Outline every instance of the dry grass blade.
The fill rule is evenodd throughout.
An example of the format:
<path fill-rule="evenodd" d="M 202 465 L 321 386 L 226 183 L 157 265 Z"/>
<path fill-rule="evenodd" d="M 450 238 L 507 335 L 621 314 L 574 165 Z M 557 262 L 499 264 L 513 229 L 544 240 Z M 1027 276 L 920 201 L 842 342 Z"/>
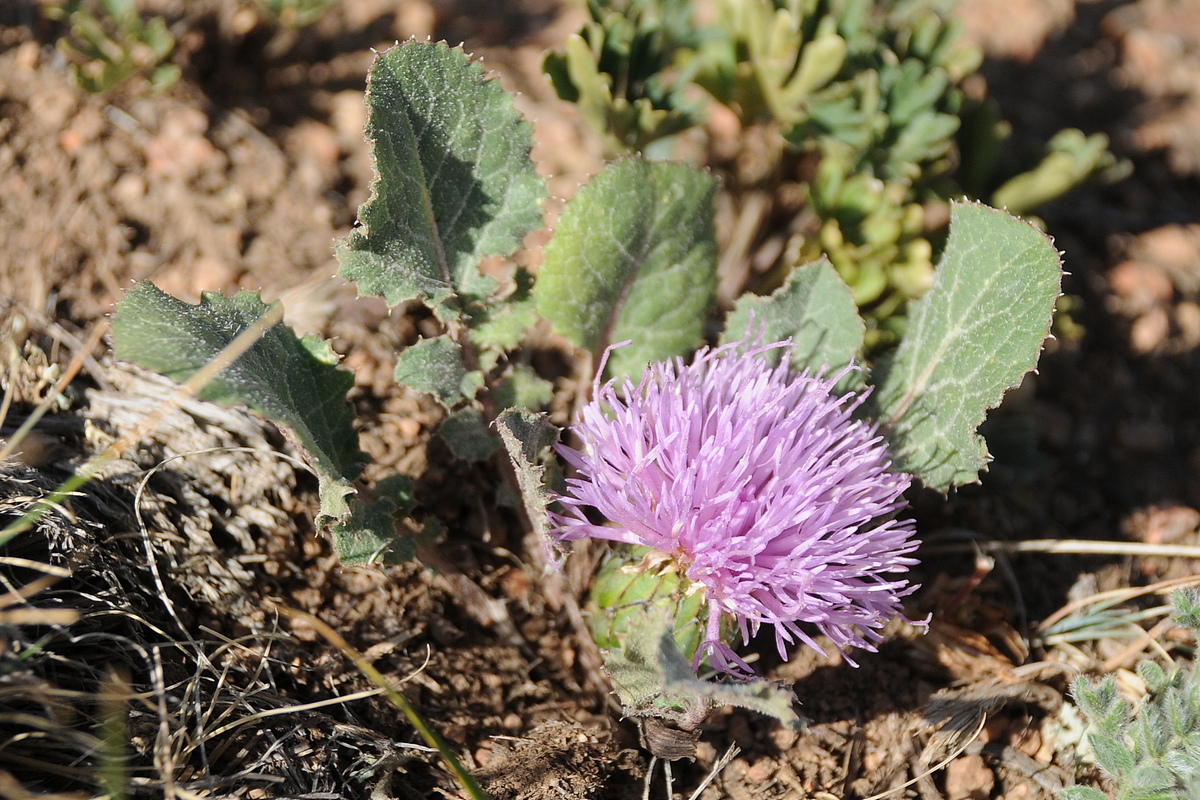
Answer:
<path fill-rule="evenodd" d="M 82 368 L 86 359 L 90 358 L 90 353 L 108 329 L 108 322 L 104 320 L 96 326 L 84 347 L 78 350 L 70 363 L 45 399 L 27 418 L 0 450 L 0 464 L 9 457 L 17 448 L 25 437 L 53 406 L 56 397 L 60 395 L 73 380 Z M 5 532 L 0 532 L 0 544 L 4 541 Z M 0 421 L 6 415 L 0 414 Z"/>
<path fill-rule="evenodd" d="M 1200 546 L 1172 545 L 1151 543 L 1090 540 L 1069 540 L 1046 539 L 1042 540 L 1007 541 L 977 541 L 946 543 L 923 546 L 920 550 L 922 555 L 986 553 L 994 554 L 1038 553 L 1076 555 L 1112 555 L 1154 557 L 1171 557 L 1200 559 Z"/>
<path fill-rule="evenodd" d="M 283 320 L 282 304 L 276 304 L 225 347 L 208 363 L 183 383 L 159 406 L 146 415 L 141 424 L 126 433 L 102 452 L 95 454 L 41 504 L 36 505 L 21 518 L 0 531 L 0 545 L 33 526 L 40 516 L 48 512 L 48 506 L 75 491 L 99 474 L 104 468 L 157 427 L 165 415 L 180 405 L 186 399 L 194 396 L 220 373 L 258 342 L 267 331 Z M 73 378 L 87 353 L 86 349 L 77 354 L 75 372 L 69 371 L 63 376 Z"/>
<path fill-rule="evenodd" d="M 310 614 L 275 605 L 276 612 L 289 619 L 301 619 L 311 626 L 327 641 L 335 647 L 377 686 L 385 692 L 389 700 L 404 713 L 407 719 L 431 747 L 435 748 L 468 795 L 476 800 L 490 800 L 488 796 L 441 737 L 375 667 L 359 653 L 348 645 L 346 641 L 323 621 Z"/>
<path fill-rule="evenodd" d="M 1049 616 L 1037 626 L 1037 633 L 1043 634 L 1067 616 L 1085 607 L 1106 603 L 1114 604 L 1127 602 L 1132 599 L 1150 594 L 1168 595 L 1175 588 L 1193 587 L 1200 586 L 1200 575 L 1190 575 L 1158 582 L 1146 586 L 1122 588 L 1093 594 L 1070 602 Z"/>

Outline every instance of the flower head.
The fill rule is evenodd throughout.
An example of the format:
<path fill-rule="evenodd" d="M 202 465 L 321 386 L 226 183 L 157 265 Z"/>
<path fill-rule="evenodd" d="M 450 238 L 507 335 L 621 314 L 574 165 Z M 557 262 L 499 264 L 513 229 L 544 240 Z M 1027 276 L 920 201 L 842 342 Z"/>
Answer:
<path fill-rule="evenodd" d="M 916 588 L 897 576 L 917 561 L 907 555 L 917 547 L 911 520 L 895 520 L 911 477 L 891 471 L 886 444 L 873 425 L 851 418 L 865 396 L 833 394 L 839 377 L 795 373 L 788 365 L 789 341 L 764 346 L 745 341 L 699 351 L 690 366 L 677 359 L 652 365 L 636 387 L 628 378 L 599 385 L 574 428 L 583 449 L 559 446 L 559 452 L 576 470 L 561 501 L 567 513 L 554 516 L 555 536 L 567 540 L 589 537 L 652 547 L 675 559 L 682 574 L 705 591 L 708 613 L 705 639 L 696 656 L 727 672 L 750 669 L 720 638 L 721 617 L 733 615 L 746 642 L 764 624 L 774 625 L 780 655 L 796 640 L 824 652 L 799 624 L 811 623 L 837 646 L 876 649 L 884 623 L 901 612 L 901 598 Z M 762 354 L 775 348 L 784 351 L 779 366 L 771 366 Z M 590 522 L 586 509 L 598 511 L 610 524 Z"/>

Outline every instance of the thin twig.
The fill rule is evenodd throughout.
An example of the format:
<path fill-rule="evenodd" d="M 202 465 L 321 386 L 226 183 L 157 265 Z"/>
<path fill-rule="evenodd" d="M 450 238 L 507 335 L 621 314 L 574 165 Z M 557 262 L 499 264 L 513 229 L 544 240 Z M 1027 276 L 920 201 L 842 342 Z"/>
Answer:
<path fill-rule="evenodd" d="M 976 541 L 947 543 L 924 546 L 919 550 L 922 555 L 955 554 L 972 554 L 978 552 L 989 554 L 1038 553 L 1084 555 L 1121 555 L 1147 557 L 1172 557 L 1200 559 L 1200 546 L 1171 545 L 1135 542 L 1116 542 L 1112 541 L 1044 539 L 1006 542 L 998 541 L 980 542 Z"/>
<path fill-rule="evenodd" d="M 354 649 L 331 627 L 316 616 L 294 609 L 271 603 L 271 607 L 279 614 L 291 620 L 302 620 L 313 627 L 318 634 L 343 654 L 349 660 L 373 683 L 382 689 L 392 703 L 403 712 L 409 722 L 430 746 L 434 747 L 468 795 L 476 800 L 491 800 L 442 738 L 407 700 L 365 657 Z"/>

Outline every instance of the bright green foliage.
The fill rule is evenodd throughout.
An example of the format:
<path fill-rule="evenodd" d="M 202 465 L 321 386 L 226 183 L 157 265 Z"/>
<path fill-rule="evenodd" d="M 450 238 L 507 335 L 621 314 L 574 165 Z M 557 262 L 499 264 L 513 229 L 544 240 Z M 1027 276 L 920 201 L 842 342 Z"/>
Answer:
<path fill-rule="evenodd" d="M 145 75 L 152 87 L 159 90 L 171 87 L 180 77 L 180 68 L 167 62 L 175 46 L 175 40 L 162 17 L 155 17 L 143 22 L 138 13 L 135 0 L 71 0 L 47 5 L 43 12 L 52 19 L 67 21 L 71 34 L 58 40 L 58 46 L 72 62 L 72 73 L 78 85 L 85 90 L 94 93 L 107 92 L 136 75 Z"/>
<path fill-rule="evenodd" d="M 595 578 L 588 605 L 594 639 L 601 648 L 618 649 L 627 641 L 633 627 L 640 622 L 643 608 L 648 605 L 663 609 L 674 622 L 672 632 L 677 647 L 688 660 L 692 659 L 704 636 L 705 598 L 703 591 L 688 591 L 691 585 L 685 577 L 670 569 L 672 563 L 644 546 L 619 545 L 611 549 Z"/>
<path fill-rule="evenodd" d="M 630 158 L 607 166 L 573 197 L 563 211 L 554 238 L 546 245 L 535 291 L 538 309 L 571 343 L 597 354 L 610 344 L 632 339 L 632 345 L 615 350 L 609 362 L 610 374 L 639 376 L 649 362 L 687 353 L 701 343 L 706 316 L 714 300 L 716 281 L 716 254 L 712 202 L 715 185 L 710 176 L 680 164 L 644 161 Z"/>
<path fill-rule="evenodd" d="M 834 158 L 820 161 L 813 181 L 808 188 L 810 205 L 821 221 L 816 237 L 802 253 L 809 256 L 825 253 L 843 278 L 852 288 L 856 304 L 871 308 L 872 317 L 882 320 L 899 311 L 904 302 L 922 296 L 931 282 L 933 245 L 924 237 L 925 211 L 922 205 L 911 201 L 910 189 L 903 184 L 883 182 L 868 173 L 847 173 L 845 165 Z"/>
<path fill-rule="evenodd" d="M 1093 174 L 1103 174 L 1116 178 L 1123 177 L 1131 171 L 1132 165 L 1127 162 L 1118 163 L 1116 159 L 1107 149 L 1108 139 L 1102 134 L 1086 135 L 1075 129 L 1066 129 L 1056 134 L 1047 145 L 1047 152 L 1040 164 L 1031 171 L 1015 176 L 996 189 L 991 198 L 991 204 L 1005 209 L 1014 214 L 1022 214 L 1056 198 L 1061 196 Z"/>
<path fill-rule="evenodd" d="M 714 707 L 732 705 L 753 710 L 776 719 L 793 730 L 800 729 L 800 721 L 793 710 L 791 693 L 760 679 L 722 683 L 698 678 L 687 656 L 680 649 L 672 632 L 673 616 L 651 603 L 631 606 L 629 633 L 618 649 L 607 651 L 605 665 L 626 715 L 634 718 L 651 717 L 670 721 L 684 730 L 695 730 Z"/>
<path fill-rule="evenodd" d="M 258 7 L 275 23 L 287 28 L 297 29 L 305 27 L 318 21 L 327 12 L 340 2 L 340 0 L 255 0 Z"/>
<path fill-rule="evenodd" d="M 505 409 L 515 408 L 534 409 L 548 407 L 553 397 L 553 383 L 542 378 L 529 366 L 517 363 L 506 376 L 498 382 L 491 393 L 498 408 Z"/>
<path fill-rule="evenodd" d="M 1137 671 L 1149 690 L 1147 696 L 1135 706 L 1122 698 L 1112 676 L 1097 685 L 1081 677 L 1073 686 L 1072 697 L 1089 719 L 1088 739 L 1098 764 L 1117 784 L 1116 800 L 1175 800 L 1200 796 L 1200 679 L 1194 665 L 1173 668 L 1168 672 L 1154 662 L 1143 662 Z M 1200 634 L 1200 595 L 1194 590 L 1177 590 L 1172 596 L 1175 622 Z M 1091 787 L 1069 787 L 1058 794 L 1064 800 L 1096 800 L 1105 796 Z"/>
<path fill-rule="evenodd" d="M 668 78 L 664 71 L 670 67 L 679 38 L 689 33 L 690 14 L 686 6 L 654 0 L 627 0 L 623 2 L 588 1 L 592 18 L 579 33 L 568 38 L 564 53 L 550 52 L 545 56 L 544 67 L 560 97 L 576 104 L 589 125 L 603 136 L 611 152 L 639 151 L 657 139 L 675 134 L 696 124 L 692 103 L 679 92 L 679 83 Z"/>
<path fill-rule="evenodd" d="M 718 101 L 734 110 L 742 121 L 748 124 L 767 119 L 774 120 L 785 130 L 807 121 L 825 91 L 843 68 L 847 55 L 847 42 L 838 32 L 834 17 L 816 18 L 812 1 L 783 3 L 734 0 L 718 0 L 712 29 L 724 34 L 705 36 L 696 54 L 696 83 L 705 89 Z"/>
<path fill-rule="evenodd" d="M 337 248 L 343 277 L 356 281 L 363 293 L 382 295 L 392 306 L 404 300 L 425 299 L 442 320 L 457 319 L 471 302 L 484 302 L 496 289 L 495 281 L 480 274 L 479 264 L 485 257 L 511 255 L 526 233 L 540 226 L 545 186 L 529 159 L 532 127 L 518 115 L 508 94 L 462 51 L 441 45 L 407 42 L 379 55 L 371 71 L 367 95 L 368 110 L 367 137 L 372 143 L 376 174 L 370 198 L 359 211 L 360 226 Z"/>
<path fill-rule="evenodd" d="M 239 403 L 288 428 L 308 454 L 321 482 L 321 524 L 337 521 L 347 525 L 352 511 L 346 498 L 356 493 L 351 482 L 359 473 L 365 457 L 358 449 L 352 409 L 345 396 L 353 384 L 353 376 L 335 367 L 336 358 L 328 344 L 313 337 L 298 338 L 283 325 L 277 325 L 198 392 L 201 398 L 227 405 Z M 117 356 L 181 382 L 187 380 L 269 310 L 256 293 L 242 292 L 230 299 L 214 292 L 205 293 L 199 306 L 193 306 L 171 297 L 149 282 L 141 282 L 120 301 L 113 319 L 113 336 Z"/>
<path fill-rule="evenodd" d="M 749 332 L 756 333 L 761 329 L 763 342 L 776 342 L 790 337 L 794 344 L 791 363 L 799 371 L 811 369 L 834 373 L 861 358 L 865 327 L 859 315 L 851 292 L 826 259 L 800 267 L 790 274 L 785 284 L 769 297 L 743 296 L 726 320 L 722 341 L 739 341 Z"/>
<path fill-rule="evenodd" d="M 917 475 L 929 486 L 942 490 L 976 481 L 987 460 L 986 445 L 976 432 L 987 410 L 998 405 L 1005 391 L 1016 385 L 1035 364 L 1049 329 L 1055 300 L 1060 294 L 1061 271 L 1059 257 L 1050 240 L 1035 228 L 1000 211 L 976 204 L 955 204 L 952 214 L 951 233 L 929 293 L 913 306 L 909 328 L 896 354 L 877 367 L 873 380 L 879 386 L 871 401 L 892 443 L 898 469 Z"/>

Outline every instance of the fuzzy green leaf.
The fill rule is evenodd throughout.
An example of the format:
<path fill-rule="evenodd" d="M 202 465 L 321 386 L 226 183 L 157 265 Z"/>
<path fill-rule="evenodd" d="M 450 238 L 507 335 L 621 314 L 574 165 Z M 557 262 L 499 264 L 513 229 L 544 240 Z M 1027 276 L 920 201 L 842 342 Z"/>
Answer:
<path fill-rule="evenodd" d="M 1146 685 L 1151 694 L 1159 694 L 1166 689 L 1170 681 L 1169 677 L 1159 664 L 1151 661 L 1145 661 L 1137 664 L 1137 674 Z"/>
<path fill-rule="evenodd" d="M 472 408 L 466 408 L 446 418 L 439 429 L 439 433 L 450 447 L 456 457 L 472 462 L 485 460 L 500 447 L 496 437 L 490 434 L 481 412 Z"/>
<path fill-rule="evenodd" d="M 513 408 L 535 410 L 549 405 L 553 397 L 553 384 L 542 378 L 529 366 L 522 364 L 515 364 L 508 375 L 504 376 L 492 392 L 493 399 L 500 409 Z"/>
<path fill-rule="evenodd" d="M 826 372 L 834 373 L 858 359 L 863 344 L 865 325 L 858 313 L 853 294 L 826 258 L 817 262 L 796 268 L 781 287 L 768 297 L 743 296 L 727 319 L 722 341 L 738 341 L 749 332 L 754 336 L 761 328 L 764 342 L 774 342 L 790 337 L 795 345 L 790 363 L 798 370 L 826 368 Z"/>
<path fill-rule="evenodd" d="M 340 561 L 347 565 L 382 563 L 392 564 L 410 560 L 415 556 L 415 544 L 411 538 L 396 535 L 396 522 L 411 511 L 415 503 L 412 482 L 406 476 L 396 475 L 380 481 L 376 487 L 377 499 L 369 504 L 356 499 L 350 502 L 351 512 L 347 519 L 332 526 L 333 537 Z"/>
<path fill-rule="evenodd" d="M 378 56 L 371 72 L 366 96 L 369 110 L 366 134 L 372 145 L 376 174 L 371 186 L 371 198 L 360 208 L 361 227 L 353 231 L 337 248 L 343 277 L 357 281 L 362 293 L 382 295 L 391 304 L 423 297 L 443 320 L 456 317 L 460 308 L 449 300 L 457 294 L 485 298 L 496 286 L 477 269 L 484 257 L 511 254 L 526 233 L 540 226 L 545 186 L 528 157 L 532 146 L 531 126 L 518 115 L 508 94 L 460 49 L 410 40 Z"/>
<path fill-rule="evenodd" d="M 988 409 L 997 406 L 1006 390 L 1018 384 L 1025 373 L 1034 368 L 1049 327 L 1061 280 L 1060 259 L 1050 239 L 1027 223 L 980 204 L 954 204 L 949 238 L 930 291 L 912 307 L 907 333 L 893 359 L 879 366 L 876 378 L 879 387 L 873 399 L 894 448 L 897 468 L 917 475 L 929 486 L 945 492 L 951 486 L 975 482 L 988 460 L 986 445 L 976 432 Z"/>
<path fill-rule="evenodd" d="M 1105 794 L 1097 789 L 1091 787 L 1079 786 L 1063 788 L 1058 794 L 1059 800 L 1109 800 Z"/>
<path fill-rule="evenodd" d="M 542 537 L 548 536 L 549 524 L 547 509 L 551 499 L 544 480 L 546 451 L 558 440 L 558 430 L 550 424 L 546 414 L 510 409 L 501 413 L 494 423 L 514 467 L 521 492 L 523 503 L 535 533 Z"/>
<path fill-rule="evenodd" d="M 712 201 L 715 185 L 711 176 L 680 164 L 644 161 L 630 158 L 607 166 L 566 205 L 553 238 L 546 246 L 535 292 L 539 311 L 573 344 L 597 353 L 611 343 L 632 339 L 632 345 L 614 351 L 608 364 L 612 375 L 638 375 L 651 362 L 686 353 L 700 343 L 706 315 L 714 299 L 716 280 L 716 254 Z"/>
<path fill-rule="evenodd" d="M 1099 733 L 1090 733 L 1088 738 L 1096 757 L 1097 763 L 1105 770 L 1113 775 L 1125 775 L 1131 773 L 1135 767 L 1134 756 L 1125 745 L 1114 737 Z"/>
<path fill-rule="evenodd" d="M 199 392 L 199 397 L 225 405 L 240 403 L 292 431 L 321 476 L 322 516 L 328 520 L 343 519 L 349 512 L 345 498 L 355 492 L 350 483 L 359 473 L 364 457 L 358 449 L 352 409 L 345 396 L 354 383 L 352 375 L 335 367 L 336 357 L 327 344 L 313 337 L 297 338 L 286 326 L 276 325 Z M 199 305 L 193 306 L 168 295 L 149 282 L 141 282 L 120 301 L 112 323 L 116 356 L 180 381 L 187 380 L 269 310 L 256 293 L 242 292 L 230 299 L 217 293 L 205 292 Z"/>
<path fill-rule="evenodd" d="M 459 345 L 445 335 L 421 340 L 398 354 L 394 374 L 397 383 L 434 396 L 447 409 L 467 399 L 471 399 L 483 384 L 483 377 L 478 371 L 468 371 L 463 361 L 462 351 Z"/>
<path fill-rule="evenodd" d="M 761 679 L 728 683 L 700 680 L 675 641 L 672 616 L 661 609 L 646 607 L 643 618 L 631 629 L 623 648 L 605 651 L 605 664 L 626 714 L 637 717 L 655 717 L 667 720 L 687 729 L 697 726 L 712 708 L 731 705 L 749 709 L 777 719 L 792 729 L 799 729 L 800 721 L 791 706 L 793 698 L 790 692 Z"/>

